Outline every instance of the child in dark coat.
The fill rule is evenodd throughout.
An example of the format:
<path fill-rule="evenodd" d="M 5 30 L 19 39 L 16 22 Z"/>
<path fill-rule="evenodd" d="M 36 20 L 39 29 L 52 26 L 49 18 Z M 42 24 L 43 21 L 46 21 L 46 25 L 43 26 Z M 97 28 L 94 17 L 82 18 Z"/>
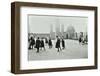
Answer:
<path fill-rule="evenodd" d="M 49 39 L 49 43 L 48 41 L 49 48 L 52 48 L 52 41 L 50 37 Z"/>
<path fill-rule="evenodd" d="M 58 53 L 60 48 L 61 51 L 60 42 L 60 37 L 59 39 L 57 35 L 56 38 L 57 38 L 56 45 L 57 50 L 58 48 Z"/>
<path fill-rule="evenodd" d="M 65 42 L 63 36 L 62 39 L 62 49 L 65 49 Z"/>
<path fill-rule="evenodd" d="M 30 45 L 29 43 L 29 49 L 33 49 L 33 48 L 35 44 L 35 40 L 32 36 L 29 40 Z"/>
<path fill-rule="evenodd" d="M 39 36 L 36 41 L 36 46 L 35 46 L 37 49 L 37 53 L 39 53 L 40 43 L 41 43 L 39 39 Z"/>
<path fill-rule="evenodd" d="M 82 41 L 82 37 L 80 35 L 79 40 L 79 45 Z"/>
<path fill-rule="evenodd" d="M 41 51 L 43 47 L 45 51 L 45 47 L 43 37 L 40 41 L 40 42 Z"/>
<path fill-rule="evenodd" d="M 45 38 L 45 43 L 48 44 L 48 40 L 49 39 Z"/>

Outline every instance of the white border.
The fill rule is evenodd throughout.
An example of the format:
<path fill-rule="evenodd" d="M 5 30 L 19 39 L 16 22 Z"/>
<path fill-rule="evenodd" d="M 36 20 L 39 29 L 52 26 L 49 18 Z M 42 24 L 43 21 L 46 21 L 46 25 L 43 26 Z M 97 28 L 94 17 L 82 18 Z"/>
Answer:
<path fill-rule="evenodd" d="M 21 32 L 20 30 L 20 45 L 21 43 L 20 48 L 21 46 L 20 51 L 20 68 L 21 70 L 30 69 L 35 69 L 50 68 L 64 67 L 68 67 L 83 66 L 94 65 L 94 11 L 79 10 L 61 9 L 54 9 L 48 8 L 32 7 L 21 7 L 20 10 L 20 15 L 21 19 L 20 28 Z M 53 15 L 68 16 L 87 16 L 88 18 L 88 58 L 86 59 L 75 59 L 59 60 L 52 60 L 48 61 L 50 60 L 44 61 L 28 61 L 27 56 L 28 58 L 27 54 L 28 56 L 27 52 L 28 53 L 27 47 L 28 39 L 27 41 L 28 35 L 28 31 L 27 26 L 28 28 L 27 23 L 28 25 L 27 16 L 28 14 L 47 15 Z"/>

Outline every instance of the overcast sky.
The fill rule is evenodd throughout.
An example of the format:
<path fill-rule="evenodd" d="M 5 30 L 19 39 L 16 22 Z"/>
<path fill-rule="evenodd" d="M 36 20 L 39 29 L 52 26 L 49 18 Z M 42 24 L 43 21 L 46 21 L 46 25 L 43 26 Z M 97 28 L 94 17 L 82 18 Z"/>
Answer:
<path fill-rule="evenodd" d="M 29 15 L 28 18 L 28 31 L 34 33 L 49 33 L 50 31 L 50 25 L 54 26 L 53 27 L 53 31 L 55 32 L 55 25 L 56 27 L 59 23 L 60 27 L 62 25 L 64 25 L 64 31 L 66 31 L 68 26 L 73 26 L 74 27 L 76 32 L 83 32 L 81 31 L 86 32 L 87 30 L 88 18 L 86 17 L 77 17 L 65 16 L 67 17 L 59 16 L 49 16 L 35 15 Z"/>

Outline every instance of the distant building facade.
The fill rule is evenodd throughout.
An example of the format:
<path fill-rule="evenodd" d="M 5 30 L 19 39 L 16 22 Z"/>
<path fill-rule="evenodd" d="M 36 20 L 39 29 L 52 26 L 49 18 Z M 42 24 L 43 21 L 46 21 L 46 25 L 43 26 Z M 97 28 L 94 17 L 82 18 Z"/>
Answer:
<path fill-rule="evenodd" d="M 31 35 L 35 37 L 45 38 L 49 38 L 50 36 L 51 39 L 55 39 L 56 37 L 57 36 L 62 37 L 63 35 L 64 39 L 71 39 L 78 40 L 80 36 L 81 35 L 87 39 L 88 39 L 87 36 L 88 36 L 87 32 L 79 32 L 79 33 L 75 31 L 74 27 L 73 26 L 69 26 L 66 28 L 66 32 L 64 29 L 64 25 L 59 23 L 59 19 L 56 20 L 56 25 L 55 23 L 56 27 L 54 28 L 53 25 L 50 25 L 50 32 L 48 33 L 29 33 L 29 36 L 31 36 Z M 53 28 L 54 29 L 55 29 L 55 32 L 54 32 Z"/>
<path fill-rule="evenodd" d="M 50 33 L 29 33 L 28 37 L 29 36 L 30 36 L 42 38 L 49 38 L 50 37 Z"/>

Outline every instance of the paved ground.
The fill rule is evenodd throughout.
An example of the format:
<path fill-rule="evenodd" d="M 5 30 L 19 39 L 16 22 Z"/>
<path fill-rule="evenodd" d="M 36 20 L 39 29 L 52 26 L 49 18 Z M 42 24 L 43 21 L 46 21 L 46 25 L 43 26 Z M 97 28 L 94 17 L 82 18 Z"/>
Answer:
<path fill-rule="evenodd" d="M 49 49 L 48 46 L 44 46 L 46 47 L 46 50 L 40 50 L 40 52 L 38 53 L 36 53 L 36 49 L 30 50 L 28 50 L 28 60 L 45 60 L 60 59 L 72 59 L 87 58 L 88 56 L 88 47 L 86 43 L 85 45 L 79 44 L 79 42 L 75 40 L 65 40 L 65 42 L 66 48 L 63 50 L 59 52 L 57 52 L 57 49 L 55 47 L 55 43 L 53 40 L 53 45 L 54 45 L 52 49 Z"/>

